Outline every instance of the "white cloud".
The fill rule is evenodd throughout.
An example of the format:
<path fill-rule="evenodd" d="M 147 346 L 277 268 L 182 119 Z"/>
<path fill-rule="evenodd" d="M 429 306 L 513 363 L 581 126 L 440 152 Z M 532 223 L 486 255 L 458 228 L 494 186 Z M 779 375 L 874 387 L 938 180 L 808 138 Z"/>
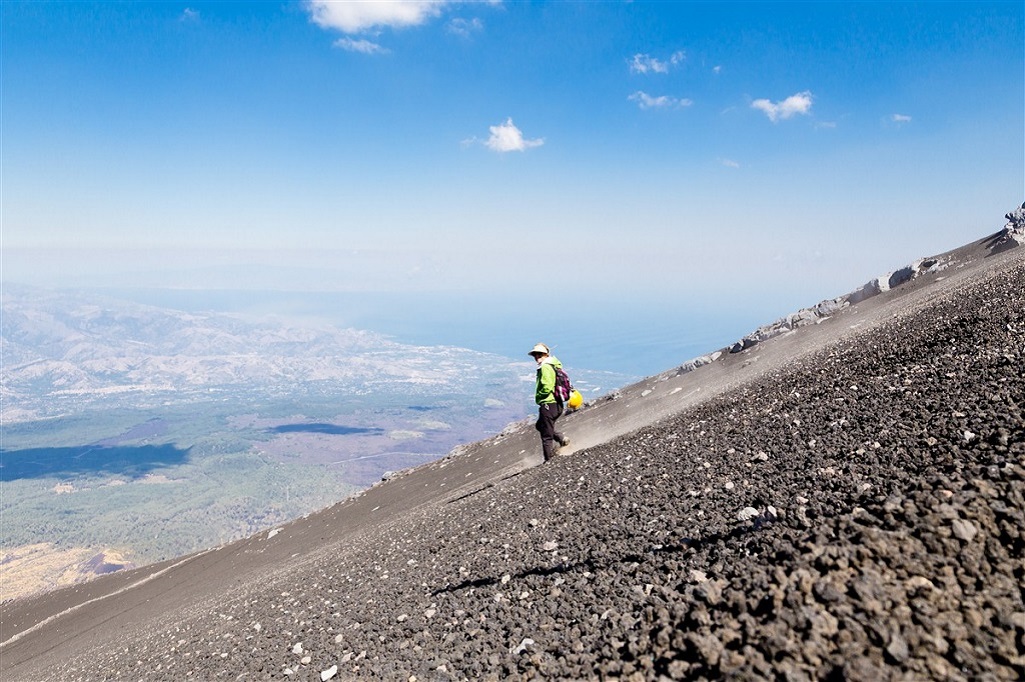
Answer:
<path fill-rule="evenodd" d="M 510 117 L 505 123 L 495 126 L 489 126 L 490 136 L 486 143 L 487 147 L 497 152 L 503 153 L 513 151 L 523 151 L 529 148 L 540 146 L 544 144 L 543 138 L 528 140 L 524 139 L 522 132 L 513 123 Z"/>
<path fill-rule="evenodd" d="M 386 54 L 390 51 L 377 44 L 365 39 L 354 39 L 345 37 L 337 40 L 333 43 L 334 46 L 347 51 L 365 54 Z"/>
<path fill-rule="evenodd" d="M 751 107 L 763 111 L 773 123 L 781 119 L 788 119 L 798 114 L 805 115 L 809 113 L 812 105 L 813 97 L 811 91 L 805 91 L 791 96 L 780 102 L 774 103 L 767 99 L 759 99 L 752 102 Z"/>
<path fill-rule="evenodd" d="M 722 70 L 722 66 L 721 65 L 717 65 L 712 68 L 712 72 L 716 74 L 720 74 Z"/>
<path fill-rule="evenodd" d="M 187 7 L 184 10 L 180 18 L 181 22 L 194 22 L 200 20 L 200 13 L 196 10 Z"/>
<path fill-rule="evenodd" d="M 739 168 L 741 167 L 740 163 L 731 159 L 721 159 L 720 162 L 723 166 L 731 168 Z"/>
<path fill-rule="evenodd" d="M 668 73 L 671 67 L 678 65 L 685 59 L 685 53 L 682 51 L 677 51 L 671 55 L 667 61 L 663 61 L 646 54 L 636 53 L 630 62 L 630 72 L 637 73 L 645 74 L 650 72 L 655 73 Z"/>
<path fill-rule="evenodd" d="M 350 34 L 378 27 L 401 27 L 418 25 L 439 15 L 451 3 L 446 0 L 384 0 L 362 1 L 308 0 L 307 7 L 314 23 L 323 28 L 337 29 Z"/>
<path fill-rule="evenodd" d="M 472 34 L 477 33 L 483 30 L 483 22 L 478 18 L 468 19 L 458 18 L 454 18 L 447 24 L 447 30 L 451 33 L 468 39 Z"/>
<path fill-rule="evenodd" d="M 899 124 L 908 123 L 912 121 L 912 117 L 907 115 L 897 114 L 896 113 L 892 115 L 892 122 Z"/>
<path fill-rule="evenodd" d="M 693 101 L 685 98 L 681 99 L 665 95 L 654 97 L 642 91 L 638 91 L 628 97 L 629 101 L 636 101 L 641 109 L 660 108 L 684 108 L 692 105 Z"/>

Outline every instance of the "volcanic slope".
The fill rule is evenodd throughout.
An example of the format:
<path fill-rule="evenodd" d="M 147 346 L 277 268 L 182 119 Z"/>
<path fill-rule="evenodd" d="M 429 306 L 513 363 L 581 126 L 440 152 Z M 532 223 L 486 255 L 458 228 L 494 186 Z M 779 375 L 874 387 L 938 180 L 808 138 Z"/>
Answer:
<path fill-rule="evenodd" d="M 939 265 L 880 294 L 842 307 L 812 325 L 641 382 L 565 418 L 574 451 L 543 466 L 529 422 L 380 484 L 357 497 L 266 534 L 189 557 L 118 574 L 0 608 L 0 678 L 5 680 L 360 679 L 413 680 L 514 679 L 1020 679 L 1025 663 L 1025 501 L 1025 248 L 997 252 L 986 239 L 935 259 Z"/>

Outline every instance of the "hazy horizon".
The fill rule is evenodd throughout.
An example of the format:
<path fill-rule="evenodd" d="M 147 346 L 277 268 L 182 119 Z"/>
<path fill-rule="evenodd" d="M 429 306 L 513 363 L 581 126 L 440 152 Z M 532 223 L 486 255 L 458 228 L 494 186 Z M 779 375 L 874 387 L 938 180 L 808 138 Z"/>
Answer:
<path fill-rule="evenodd" d="M 468 294 L 459 292 L 319 292 L 129 288 L 64 288 L 60 290 L 118 299 L 192 313 L 228 313 L 259 317 L 277 317 L 297 324 L 324 324 L 379 333 L 405 344 L 431 346 L 454 346 L 527 361 L 526 351 L 539 341 L 547 342 L 569 367 L 626 374 L 638 378 L 668 370 L 700 355 L 717 350 L 779 316 L 765 318 L 771 309 L 755 306 L 720 308 L 638 302 L 633 305 L 566 301 L 563 306 L 534 310 L 531 299 Z"/>
<path fill-rule="evenodd" d="M 1025 8 L 1020 2 L 916 3 L 389 2 L 175 3 L 62 2 L 0 2 L 0 280 L 69 288 L 355 292 L 397 300 L 395 313 L 371 320 L 399 338 L 514 349 L 543 337 L 585 359 L 598 348 L 603 362 L 628 362 L 632 345 L 654 365 L 685 360 L 783 314 L 850 291 L 876 276 L 996 232 L 1025 192 Z M 445 307 L 465 299 L 467 319 L 452 319 Z M 431 318 L 429 297 L 441 302 Z"/>
<path fill-rule="evenodd" d="M 77 275 L 58 285 L 49 275 L 25 277 L 23 281 L 0 280 L 0 287 L 21 284 L 90 293 L 194 313 L 231 313 L 255 316 L 275 316 L 303 323 L 325 324 L 380 333 L 406 344 L 455 346 L 519 359 L 538 340 L 549 344 L 568 366 L 644 377 L 663 372 L 694 358 L 726 347 L 761 326 L 826 299 L 846 295 L 878 276 L 885 275 L 919 259 L 965 245 L 953 243 L 938 251 L 921 252 L 898 263 L 892 254 L 878 254 L 889 267 L 836 283 L 840 278 L 819 278 L 815 272 L 788 272 L 762 286 L 742 288 L 728 276 L 708 283 L 713 287 L 636 294 L 598 290 L 572 278 L 546 295 L 525 286 L 523 291 L 363 289 L 334 291 L 315 289 L 318 271 L 312 268 L 279 269 L 293 273 L 290 289 L 264 289 L 245 276 L 253 269 L 208 269 L 207 277 L 191 277 L 184 271 L 168 281 L 166 273 L 149 273 L 155 278 L 134 281 L 119 274 L 82 278 Z M 997 229 L 986 229 L 964 243 L 983 238 Z M 178 287 L 154 284 L 177 280 Z M 247 286 L 232 288 L 232 282 Z"/>

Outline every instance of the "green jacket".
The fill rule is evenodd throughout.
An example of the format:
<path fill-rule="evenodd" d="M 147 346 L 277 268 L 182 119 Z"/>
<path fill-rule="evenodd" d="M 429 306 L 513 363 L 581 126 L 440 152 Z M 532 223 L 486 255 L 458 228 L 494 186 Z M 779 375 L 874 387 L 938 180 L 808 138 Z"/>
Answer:
<path fill-rule="evenodd" d="M 554 389 L 556 381 L 556 377 L 555 368 L 561 368 L 562 364 L 556 357 L 549 355 L 543 359 L 537 370 L 535 393 L 535 402 L 539 405 L 548 404 L 557 402 L 554 395 Z"/>

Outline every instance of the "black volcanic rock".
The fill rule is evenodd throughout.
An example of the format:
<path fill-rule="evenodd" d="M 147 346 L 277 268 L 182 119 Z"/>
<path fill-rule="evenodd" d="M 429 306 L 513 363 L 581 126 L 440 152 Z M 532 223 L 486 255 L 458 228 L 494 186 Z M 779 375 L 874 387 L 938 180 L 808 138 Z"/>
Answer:
<path fill-rule="evenodd" d="M 576 451 L 543 466 L 529 423 L 382 483 L 353 499 L 272 532 L 173 562 L 123 573 L 0 608 L 0 675 L 4 680 L 361 679 L 401 680 L 664 679 L 1019 679 L 1025 663 L 1025 568 L 1025 249 L 994 254 L 985 239 L 934 260 L 948 268 L 928 267 L 878 295 L 831 309 L 829 319 L 770 337 L 736 353 L 646 380 L 565 419 Z"/>

